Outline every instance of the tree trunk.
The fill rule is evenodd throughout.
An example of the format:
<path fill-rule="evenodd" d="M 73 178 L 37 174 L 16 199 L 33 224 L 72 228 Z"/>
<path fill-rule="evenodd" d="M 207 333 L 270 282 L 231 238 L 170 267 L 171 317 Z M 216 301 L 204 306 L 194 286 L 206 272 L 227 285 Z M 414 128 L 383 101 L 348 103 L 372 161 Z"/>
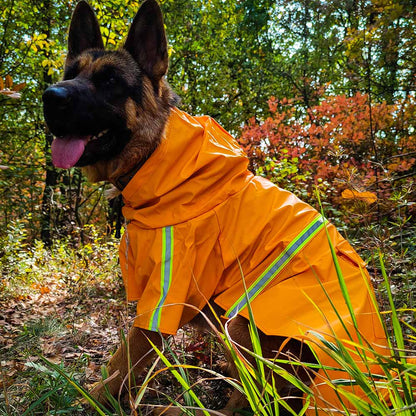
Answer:
<path fill-rule="evenodd" d="M 53 201 L 53 191 L 58 182 L 58 173 L 52 163 L 50 155 L 50 149 L 53 138 L 50 132 L 46 131 L 46 125 L 45 128 L 45 144 L 44 148 L 45 154 L 45 171 L 46 169 L 45 185 L 42 199 L 41 214 L 41 239 L 47 246 L 51 246 L 53 234 L 52 233 Z M 43 25 L 43 33 L 47 35 L 47 39 L 49 39 L 51 30 L 51 4 L 50 0 L 43 1 L 43 11 L 42 15 L 44 16 Z M 52 83 L 52 77 L 48 73 L 48 67 L 44 67 L 42 76 L 43 90 Z M 45 50 L 45 58 L 48 57 L 49 52 Z"/>

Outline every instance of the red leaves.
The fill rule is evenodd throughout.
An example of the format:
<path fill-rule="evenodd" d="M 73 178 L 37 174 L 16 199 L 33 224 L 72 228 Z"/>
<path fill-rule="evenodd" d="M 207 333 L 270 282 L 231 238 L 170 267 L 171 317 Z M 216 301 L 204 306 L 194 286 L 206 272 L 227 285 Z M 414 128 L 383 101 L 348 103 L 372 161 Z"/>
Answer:
<path fill-rule="evenodd" d="M 399 174 L 410 172 L 416 168 L 416 97 L 410 96 L 391 105 L 384 103 L 370 103 L 367 95 L 359 92 L 352 96 L 341 95 L 324 97 L 319 105 L 309 108 L 306 112 L 298 109 L 290 100 L 271 97 L 268 103 L 271 114 L 264 122 L 259 123 L 252 119 L 243 129 L 240 142 L 250 158 L 252 168 L 269 177 L 280 184 L 308 190 L 311 197 L 314 183 L 325 184 L 329 199 L 336 202 L 344 189 L 363 189 L 360 193 L 354 191 L 353 197 L 347 192 L 342 195 L 343 199 L 359 199 L 371 203 L 376 202 L 375 190 L 379 197 L 387 198 L 394 192 Z M 276 167 L 293 163 L 297 169 L 269 169 L 271 160 Z"/>

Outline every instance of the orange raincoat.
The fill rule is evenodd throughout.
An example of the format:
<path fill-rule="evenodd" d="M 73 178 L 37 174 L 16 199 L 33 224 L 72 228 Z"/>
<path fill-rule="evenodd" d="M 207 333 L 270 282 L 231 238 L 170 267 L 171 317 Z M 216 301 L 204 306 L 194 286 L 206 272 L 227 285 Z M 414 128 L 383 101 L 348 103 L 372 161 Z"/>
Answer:
<path fill-rule="evenodd" d="M 247 170 L 248 160 L 234 139 L 210 117 L 193 117 L 177 109 L 173 109 L 161 144 L 123 190 L 124 203 L 123 213 L 128 223 L 120 248 L 120 259 L 128 300 L 138 300 L 135 326 L 173 335 L 211 300 L 223 308 L 228 319 L 239 313 L 248 318 L 247 298 L 244 291 L 245 285 L 256 324 L 265 334 L 307 339 L 322 363 L 328 365 L 335 365 L 318 345 L 319 341 L 311 330 L 333 341 L 333 335 L 346 340 L 358 340 L 352 319 L 344 298 L 331 254 L 328 237 L 332 243 L 346 283 L 361 337 L 380 350 L 386 345 L 385 334 L 377 315 L 363 262 L 346 240 L 314 209 L 289 192 L 281 189 L 262 177 L 255 176 Z M 321 385 L 318 390 L 328 403 L 317 400 L 318 406 L 328 407 L 339 402 L 331 388 Z M 345 373 L 330 372 L 334 378 L 346 378 Z"/>

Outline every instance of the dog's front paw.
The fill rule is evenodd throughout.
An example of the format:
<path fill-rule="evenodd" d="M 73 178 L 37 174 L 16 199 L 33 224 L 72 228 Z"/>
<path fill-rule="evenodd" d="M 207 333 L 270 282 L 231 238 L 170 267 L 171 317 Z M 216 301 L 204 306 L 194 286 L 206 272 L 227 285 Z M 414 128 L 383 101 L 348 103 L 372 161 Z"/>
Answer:
<path fill-rule="evenodd" d="M 228 376 L 231 377 L 233 376 L 235 372 L 235 368 L 233 364 L 232 365 L 229 361 L 221 360 L 223 361 L 219 361 L 217 364 L 219 368 L 219 372 L 224 375 L 228 377 Z"/>
<path fill-rule="evenodd" d="M 105 406 L 110 405 L 117 396 L 119 392 L 120 386 L 120 376 L 118 370 L 108 377 L 94 384 L 92 388 L 89 393 L 95 401 Z"/>
<path fill-rule="evenodd" d="M 108 399 L 106 391 L 104 386 L 103 381 L 98 381 L 100 382 L 95 383 L 89 393 L 92 397 L 94 401 L 99 403 L 103 405 L 108 405 Z"/>

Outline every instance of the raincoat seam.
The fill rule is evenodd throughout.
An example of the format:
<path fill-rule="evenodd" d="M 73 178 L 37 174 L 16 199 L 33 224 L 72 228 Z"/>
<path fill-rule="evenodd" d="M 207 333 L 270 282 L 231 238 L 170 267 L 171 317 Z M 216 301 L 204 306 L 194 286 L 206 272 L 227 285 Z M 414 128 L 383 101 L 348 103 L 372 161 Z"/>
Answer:
<path fill-rule="evenodd" d="M 225 266 L 223 252 L 223 247 L 222 247 L 220 239 L 223 233 L 217 210 L 215 208 L 213 209 L 215 216 L 219 232 L 218 235 L 217 240 L 221 255 L 221 261 L 222 269 L 225 270 Z"/>
<path fill-rule="evenodd" d="M 243 186 L 239 189 L 234 192 L 230 193 L 221 201 L 216 205 L 211 207 L 204 212 L 198 213 L 197 215 L 190 217 L 185 220 L 180 221 L 172 223 L 155 226 L 147 225 L 135 218 L 130 219 L 129 222 L 134 223 L 138 227 L 145 230 L 154 229 L 160 229 L 171 226 L 175 226 L 188 223 L 189 222 L 197 219 L 214 211 L 215 213 L 223 205 L 227 203 L 230 199 L 234 197 L 240 193 L 244 192 L 249 185 L 255 180 L 256 176 L 249 172 L 250 175 L 247 175 L 247 179 Z M 136 207 L 133 209 L 138 213 L 141 209 L 140 207 Z"/>

